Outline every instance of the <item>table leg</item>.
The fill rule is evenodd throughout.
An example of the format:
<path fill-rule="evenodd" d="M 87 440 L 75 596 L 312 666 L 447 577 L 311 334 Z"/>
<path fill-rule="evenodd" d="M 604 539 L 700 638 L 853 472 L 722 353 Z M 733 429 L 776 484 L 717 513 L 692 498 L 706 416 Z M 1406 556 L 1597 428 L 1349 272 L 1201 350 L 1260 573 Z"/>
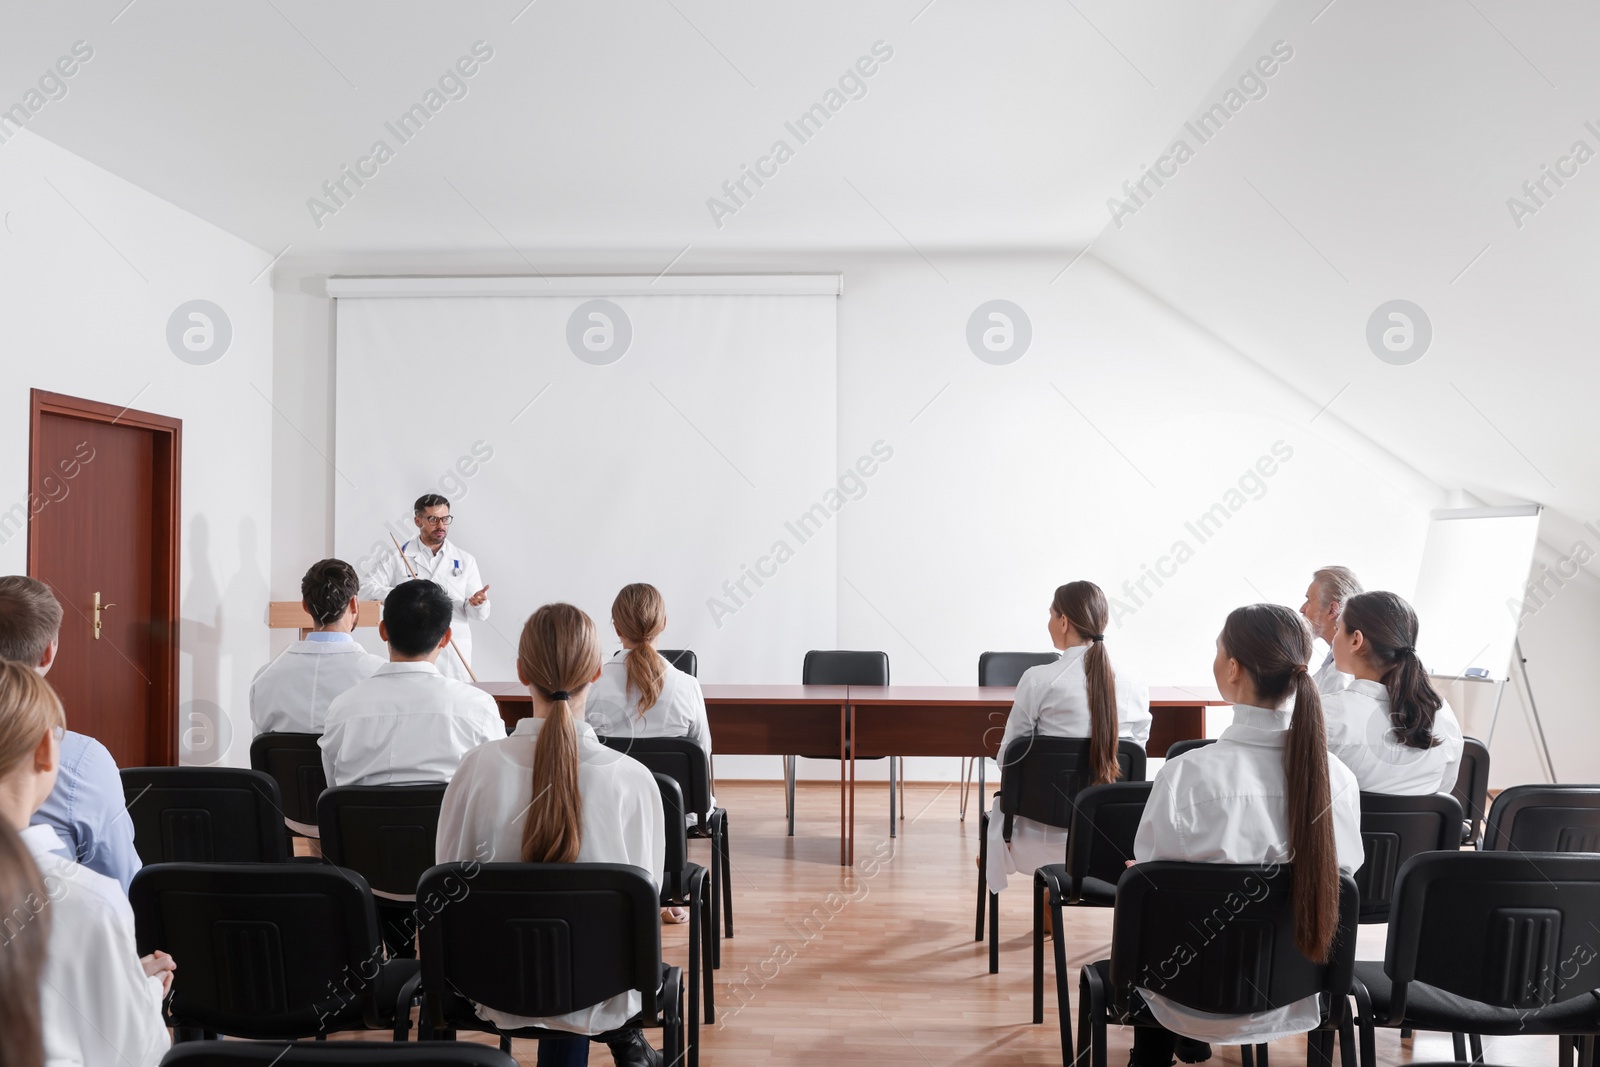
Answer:
<path fill-rule="evenodd" d="M 849 757 L 848 815 L 846 839 L 846 866 L 853 866 L 855 780 L 855 756 L 854 747 L 850 746 Z M 842 727 L 841 743 L 842 749 L 846 744 L 845 738 L 853 735 L 853 709 L 847 707 L 848 725 Z"/>

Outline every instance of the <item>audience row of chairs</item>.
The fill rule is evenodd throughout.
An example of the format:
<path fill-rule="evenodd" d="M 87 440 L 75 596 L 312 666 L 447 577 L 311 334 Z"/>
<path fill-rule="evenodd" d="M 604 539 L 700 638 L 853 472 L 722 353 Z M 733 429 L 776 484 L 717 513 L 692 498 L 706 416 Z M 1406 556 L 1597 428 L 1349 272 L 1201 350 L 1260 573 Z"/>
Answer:
<path fill-rule="evenodd" d="M 477 1015 L 477 1004 L 514 1016 L 541 1018 L 562 1015 L 635 989 L 643 1005 L 630 1025 L 663 1028 L 668 1061 L 698 1061 L 698 1019 L 691 1006 L 685 1034 L 681 970 L 661 960 L 659 897 L 648 879 L 635 868 L 618 864 L 440 864 L 427 870 L 416 885 L 415 921 L 421 944 L 420 960 L 385 957 L 372 890 L 360 873 L 328 863 L 160 863 L 142 869 L 129 888 L 141 954 L 161 945 L 183 962 L 184 973 L 163 1008 L 180 1041 L 222 1035 L 257 1040 L 290 1040 L 361 1029 L 390 1029 L 396 1042 L 407 1041 L 412 1004 L 421 1003 L 419 1039 L 451 1040 L 459 1029 L 496 1034 L 505 1053 L 513 1039 L 571 1035 L 533 1028 L 502 1029 Z"/>
<path fill-rule="evenodd" d="M 159 871 L 172 864 L 277 864 L 293 870 L 309 861 L 293 862 L 286 824 L 289 818 L 275 777 L 254 768 L 127 768 L 122 777 L 140 859 Z M 309 765 L 286 754 L 318 759 L 314 735 L 276 735 L 262 735 L 252 754 L 284 771 L 292 786 L 310 780 L 321 789 L 315 804 L 316 829 L 321 839 L 322 861 L 360 876 L 363 886 L 375 896 L 381 934 L 425 899 L 420 884 L 434 865 L 434 846 L 445 785 L 320 788 L 320 760 L 315 776 L 300 772 Z M 720 966 L 719 916 L 725 919 L 727 936 L 732 934 L 731 896 L 722 888 L 730 882 L 725 810 L 717 808 L 694 829 L 712 841 L 714 877 L 689 859 L 687 813 L 710 808 L 710 775 L 704 753 L 695 742 L 667 738 L 606 741 L 672 773 L 654 772 L 665 810 L 666 854 L 657 907 L 684 906 L 689 912 L 689 1012 L 697 1022 L 703 990 L 705 1022 L 715 1022 L 713 967 Z M 207 980 L 186 970 L 184 985 Z M 697 1043 L 689 1043 L 690 1063 L 697 1061 Z M 207 951 L 234 951 L 226 945 L 209 944 Z M 387 1018 L 380 1010 L 367 1020 Z M 206 1028 L 236 1032 L 225 1025 Z"/>
<path fill-rule="evenodd" d="M 1516 1033 L 1507 1012 L 1533 1013 L 1533 1033 L 1575 1034 L 1600 1027 L 1600 1000 L 1555 1006 L 1598 984 L 1574 985 L 1579 971 L 1600 955 L 1582 935 L 1600 924 L 1600 856 L 1574 856 L 1600 851 L 1600 785 L 1523 785 L 1500 792 L 1483 823 L 1482 852 L 1502 854 L 1499 866 L 1435 868 L 1418 864 L 1449 863 L 1463 841 L 1463 805 L 1452 795 L 1401 796 L 1361 794 L 1364 863 L 1342 893 L 1342 955 L 1324 968 L 1310 968 L 1294 949 L 1286 878 L 1278 904 L 1253 906 L 1247 923 L 1220 902 L 1265 869 L 1153 862 L 1126 868 L 1152 784 L 1144 780 L 1144 751 L 1129 741 L 1118 746 L 1123 781 L 1083 788 L 1079 769 L 1087 766 L 1086 741 L 1036 738 L 1007 754 L 1001 811 L 1069 827 L 1065 863 L 1039 868 L 1034 877 L 1033 1023 L 1043 1023 L 1045 908 L 1062 932 L 1064 907 L 1116 907 L 1112 958 L 1082 969 L 1077 1056 L 1082 1067 L 1105 1067 L 1104 1028 L 1108 1020 L 1128 1025 L 1155 1025 L 1131 989 L 1164 969 L 1185 971 L 1188 984 L 1162 985 L 1161 993 L 1202 1011 L 1238 1015 L 1310 995 L 1305 989 L 1341 990 L 1311 1041 L 1311 1059 L 1328 1062 L 1336 1030 L 1348 1062 L 1354 1059 L 1353 1019 L 1336 1006 L 1353 994 L 1363 1006 L 1362 1064 L 1370 1067 L 1373 1025 L 1450 1031 L 1464 1060 L 1467 1035 L 1480 1063 L 1482 1034 Z M 1355 924 L 1390 923 L 1389 955 L 1384 963 L 1353 965 Z M 1074 1053 L 1064 938 L 1053 941 L 1064 1064 Z M 1443 957 L 1471 973 L 1449 982 L 1435 981 L 1435 943 L 1457 943 Z M 1562 857 L 1579 891 L 1550 895 L 1549 857 Z M 990 972 L 998 970 L 995 894 L 989 893 Z M 1174 965 L 1174 947 L 1194 949 L 1198 935 L 1201 962 Z M 981 859 L 976 940 L 983 938 L 985 884 Z M 1231 930 L 1221 948 L 1209 947 L 1224 926 Z M 1436 920 L 1440 913 L 1473 915 L 1469 920 Z M 1462 782 L 1477 780 L 1476 770 L 1463 769 Z M 1418 984 L 1406 1008 L 1406 982 Z M 1482 930 L 1484 942 L 1459 935 Z"/>

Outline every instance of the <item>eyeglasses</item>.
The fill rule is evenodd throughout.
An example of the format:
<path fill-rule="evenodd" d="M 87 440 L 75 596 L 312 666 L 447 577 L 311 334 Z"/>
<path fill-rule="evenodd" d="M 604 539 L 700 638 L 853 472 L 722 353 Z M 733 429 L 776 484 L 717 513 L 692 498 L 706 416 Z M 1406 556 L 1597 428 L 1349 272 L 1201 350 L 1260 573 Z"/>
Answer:
<path fill-rule="evenodd" d="M 427 525 L 448 526 L 452 523 L 453 516 L 447 515 L 438 517 L 432 516 L 421 516 L 422 521 Z"/>

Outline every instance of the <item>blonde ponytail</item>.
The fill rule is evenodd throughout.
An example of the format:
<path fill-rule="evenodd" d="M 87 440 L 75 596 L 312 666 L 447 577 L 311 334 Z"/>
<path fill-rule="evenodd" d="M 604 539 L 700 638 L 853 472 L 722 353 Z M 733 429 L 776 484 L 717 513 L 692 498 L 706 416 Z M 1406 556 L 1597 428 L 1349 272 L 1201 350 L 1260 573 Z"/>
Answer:
<path fill-rule="evenodd" d="M 526 814 L 521 853 L 523 862 L 575 862 L 582 843 L 582 804 L 578 778 L 579 764 L 578 737 L 570 698 L 584 690 L 600 667 L 599 639 L 593 621 L 582 611 L 567 603 L 541 606 L 526 622 L 519 641 L 518 664 L 522 675 L 552 706 L 538 734 L 532 769 L 532 799 Z"/>
<path fill-rule="evenodd" d="M 635 583 L 624 587 L 615 598 L 612 608 L 612 619 L 619 635 L 634 646 L 626 655 L 627 689 L 638 696 L 638 714 L 640 718 L 657 702 L 663 689 L 667 664 L 654 647 L 654 642 L 664 629 L 666 618 L 663 598 L 656 588 L 646 583 Z"/>

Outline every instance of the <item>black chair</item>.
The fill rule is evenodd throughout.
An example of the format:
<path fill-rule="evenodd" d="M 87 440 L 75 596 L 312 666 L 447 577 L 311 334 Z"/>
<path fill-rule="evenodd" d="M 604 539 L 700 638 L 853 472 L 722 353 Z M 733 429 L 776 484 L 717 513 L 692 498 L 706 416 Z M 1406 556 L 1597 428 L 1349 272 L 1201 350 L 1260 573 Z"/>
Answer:
<path fill-rule="evenodd" d="M 1490 851 L 1555 852 L 1600 852 L 1600 785 L 1529 784 L 1510 787 L 1497 795 L 1489 810 L 1482 847 Z"/>
<path fill-rule="evenodd" d="M 1593 1035 L 1600 1032 L 1600 1002 L 1591 991 L 1600 986 L 1600 954 L 1592 947 L 1600 917 L 1600 856 L 1568 853 L 1455 852 L 1428 852 L 1409 859 L 1397 878 L 1384 960 L 1356 962 L 1354 988 L 1361 1026 L 1361 1056 L 1364 1067 L 1375 1065 L 1374 1026 L 1471 1033 L 1474 1059 L 1482 1061 L 1481 1035 Z M 1562 1041 L 1563 1059 L 1570 1048 Z"/>
<path fill-rule="evenodd" d="M 415 924 L 413 914 L 416 886 L 422 874 L 434 866 L 437 829 L 445 784 L 400 786 L 349 786 L 326 789 L 316 802 L 322 857 L 332 864 L 359 872 L 367 881 L 375 897 L 382 937 L 393 953 L 414 957 Z"/>
<path fill-rule="evenodd" d="M 475 1004 L 517 1016 L 540 1018 L 567 1014 L 635 989 L 641 996 L 641 1011 L 629 1024 L 665 1029 L 665 1062 L 676 1063 L 685 1046 L 681 969 L 662 964 L 658 892 L 641 870 L 625 864 L 450 863 L 433 867 L 418 884 L 419 900 L 436 894 L 452 901 L 422 928 L 423 1038 L 459 1029 L 499 1034 L 503 1051 L 510 1051 L 511 1038 L 572 1037 L 570 1033 L 533 1027 L 504 1031 L 476 1015 Z M 697 1024 L 691 1015 L 690 1062 L 697 1060 Z"/>
<path fill-rule="evenodd" d="M 1171 759 L 1190 751 L 1196 750 L 1213 744 L 1218 739 L 1212 738 L 1192 738 L 1178 741 L 1170 744 L 1166 752 L 1165 759 Z"/>
<path fill-rule="evenodd" d="M 1394 883 L 1403 864 L 1413 856 L 1425 852 L 1458 850 L 1460 841 L 1461 807 L 1453 796 L 1444 793 L 1406 796 L 1362 792 L 1360 796 L 1361 816 L 1360 828 L 1364 852 L 1363 864 L 1354 876 L 1360 895 L 1359 923 L 1366 924 L 1389 923 Z"/>
<path fill-rule="evenodd" d="M 318 734 L 268 732 L 255 737 L 250 748 L 251 768 L 268 774 L 277 782 L 283 805 L 283 816 L 286 826 L 297 835 L 317 838 L 317 800 L 327 785 L 321 758 Z"/>
<path fill-rule="evenodd" d="M 1339 922 L 1333 951 L 1327 963 L 1309 961 L 1296 947 L 1289 864 L 1247 865 L 1147 862 L 1126 870 L 1118 883 L 1110 958 L 1081 968 L 1077 1062 L 1092 1067 L 1106 1067 L 1106 1024 L 1152 1026 L 1159 1025 L 1134 987 L 1142 987 L 1190 1009 L 1225 1015 L 1241 1015 L 1283 1006 L 1314 995 L 1322 997 L 1323 1014 L 1319 1025 L 1308 1033 L 1308 1063 L 1331 1065 L 1333 1032 L 1339 1032 L 1346 1057 L 1354 1044 L 1349 1005 L 1357 926 L 1358 890 L 1349 875 L 1340 878 Z M 1240 1049 L 1246 1067 L 1252 1065 L 1251 1045 Z"/>
<path fill-rule="evenodd" d="M 1486 816 L 1490 766 L 1490 755 L 1485 743 L 1475 738 L 1465 736 L 1458 777 L 1452 793 L 1460 804 L 1465 816 L 1460 843 L 1481 847 L 1483 824 Z"/>
<path fill-rule="evenodd" d="M 1067 967 L 1064 943 L 1063 906 L 1110 907 L 1115 903 L 1116 887 L 1128 861 L 1134 858 L 1134 841 L 1153 784 L 1148 782 L 1118 782 L 1087 787 L 1077 795 L 1069 830 L 1065 863 L 1037 868 L 1034 878 L 1033 1023 L 1043 1023 L 1043 952 L 1046 896 L 1054 924 L 1054 962 L 1057 974 L 1058 1005 L 1063 1048 L 1071 1044 L 1071 1018 L 1065 985 L 1060 980 Z"/>
<path fill-rule="evenodd" d="M 1015 818 L 1021 817 L 1052 826 L 1071 829 L 1077 794 L 1089 786 L 1089 739 L 1032 735 L 1014 739 L 1002 755 L 1001 807 L 1004 838 L 1009 842 Z M 975 941 L 984 939 L 984 904 L 987 896 L 989 915 L 989 973 L 998 973 L 999 944 L 998 931 L 999 894 L 988 891 L 987 876 L 989 811 L 980 812 L 980 844 L 976 930 Z M 1117 757 L 1121 781 L 1144 781 L 1146 765 L 1145 751 L 1135 742 L 1124 739 L 1118 742 Z"/>
<path fill-rule="evenodd" d="M 697 656 L 693 650 L 685 649 L 678 650 L 672 649 L 660 649 L 657 653 L 679 670 L 697 678 Z"/>
<path fill-rule="evenodd" d="M 140 955 L 164 948 L 181 964 L 165 1007 L 166 1023 L 174 1028 L 266 1040 L 311 1037 L 343 1030 L 392 1028 L 403 1038 L 420 975 L 415 960 L 384 961 L 372 896 L 360 874 L 325 864 L 213 864 L 171 863 L 144 867 L 129 887 Z"/>
<path fill-rule="evenodd" d="M 422 874 L 433 866 L 439 817 L 446 786 L 442 784 L 398 786 L 349 786 L 326 789 L 316 803 L 323 858 L 336 865 L 360 872 L 378 898 L 408 902 L 415 900 L 416 886 Z"/>
<path fill-rule="evenodd" d="M 599 737 L 601 743 L 626 753 L 653 772 L 667 775 L 677 783 L 690 812 L 699 814 L 696 823 L 688 828 L 688 837 L 710 840 L 712 849 L 710 875 L 712 916 L 722 916 L 724 926 L 722 936 L 733 938 L 733 914 L 731 896 L 731 858 L 728 847 L 728 812 L 720 807 L 712 807 L 712 784 L 709 762 L 699 744 L 686 738 Z M 720 936 L 713 940 L 713 966 L 720 967 Z"/>
<path fill-rule="evenodd" d="M 879 651 L 813 650 L 806 653 L 803 664 L 802 685 L 857 686 L 886 686 L 890 684 L 890 668 L 887 654 Z M 788 836 L 794 836 L 796 763 L 798 758 L 829 759 L 837 761 L 839 757 L 835 751 L 784 756 Z M 890 756 L 890 837 L 897 837 L 897 783 L 902 758 Z"/>
<path fill-rule="evenodd" d="M 983 687 L 1009 687 L 1018 685 L 1023 674 L 1032 667 L 1057 662 L 1060 653 L 1052 652 L 1045 653 L 988 651 L 980 654 L 978 665 L 978 686 Z M 976 763 L 979 800 L 986 794 L 986 764 L 984 758 L 962 759 L 962 787 L 960 814 L 963 822 L 967 811 L 972 762 Z"/>
<path fill-rule="evenodd" d="M 705 1023 L 715 1022 L 713 965 L 714 957 L 713 940 L 717 930 L 715 912 L 710 910 L 710 902 L 706 893 L 707 869 L 688 860 L 685 808 L 681 791 L 670 776 L 654 772 L 663 805 L 665 824 L 665 848 L 660 898 L 661 907 L 683 906 L 689 912 L 689 1014 L 697 1023 L 702 989 L 705 997 Z"/>
<path fill-rule="evenodd" d="M 135 847 L 144 865 L 171 862 L 229 862 L 280 863 L 291 858 L 277 785 L 266 773 L 240 768 L 184 767 L 124 768 L 121 773 L 127 812 L 134 829 Z"/>
<path fill-rule="evenodd" d="M 286 1067 L 517 1067 L 516 1061 L 495 1047 L 462 1042 L 396 1043 L 392 1042 L 316 1041 L 286 1045 L 282 1042 L 206 1041 L 175 1045 L 161 1060 L 161 1067 L 272 1067 L 280 1062 Z"/>

